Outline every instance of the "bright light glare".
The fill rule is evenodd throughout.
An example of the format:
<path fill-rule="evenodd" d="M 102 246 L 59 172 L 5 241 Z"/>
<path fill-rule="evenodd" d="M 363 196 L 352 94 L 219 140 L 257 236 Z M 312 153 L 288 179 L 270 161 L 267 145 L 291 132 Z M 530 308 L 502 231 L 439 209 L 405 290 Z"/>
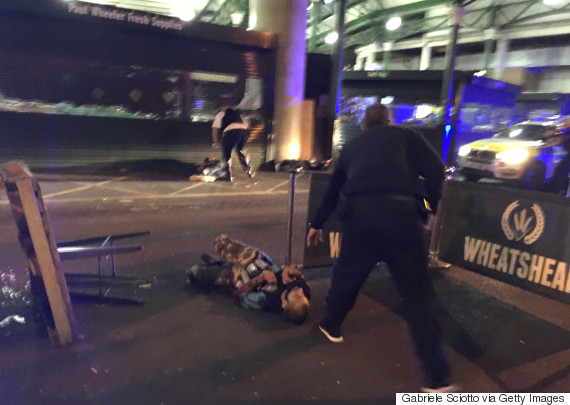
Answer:
<path fill-rule="evenodd" d="M 419 105 L 416 107 L 415 116 L 416 119 L 421 119 L 427 117 L 432 111 L 432 107 L 429 105 L 422 104 L 424 105 Z"/>
<path fill-rule="evenodd" d="M 92 4 L 106 5 L 109 5 L 110 3 L 104 0 L 88 0 L 90 1 L 85 1 Z M 72 0 L 65 0 L 69 2 L 74 1 Z"/>
<path fill-rule="evenodd" d="M 562 3 L 564 1 L 562 0 L 543 0 L 543 3 L 547 5 L 558 5 Z"/>
<path fill-rule="evenodd" d="M 333 44 L 337 41 L 338 37 L 338 33 L 336 32 L 332 32 L 328 34 L 327 34 L 325 38 L 325 43 L 329 44 Z"/>
<path fill-rule="evenodd" d="M 242 22 L 244 17 L 244 13 L 240 12 L 235 12 L 230 15 L 231 20 L 233 25 L 238 25 Z"/>
<path fill-rule="evenodd" d="M 526 149 L 512 149 L 497 154 L 497 159 L 498 159 L 508 164 L 514 165 L 519 164 L 525 161 L 529 158 L 529 151 Z"/>
<path fill-rule="evenodd" d="M 190 21 L 195 18 L 195 14 L 194 10 L 201 9 L 206 6 L 208 0 L 170 0 L 171 9 L 172 15 L 177 16 L 180 20 L 185 21 Z"/>
<path fill-rule="evenodd" d="M 516 137 L 521 134 L 522 130 L 521 128 L 518 128 L 513 130 L 509 133 L 509 137 L 511 138 Z"/>
<path fill-rule="evenodd" d="M 458 153 L 459 156 L 463 157 L 468 155 L 472 149 L 471 148 L 469 145 L 464 145 L 460 147 Z"/>
<path fill-rule="evenodd" d="M 398 16 L 394 16 L 396 17 L 391 17 L 386 24 L 386 29 L 391 31 L 394 30 L 398 29 L 401 25 L 402 21 L 400 17 Z"/>
<path fill-rule="evenodd" d="M 381 99 L 381 104 L 385 105 L 389 105 L 390 104 L 394 101 L 394 97 L 392 96 L 387 96 Z"/>
<path fill-rule="evenodd" d="M 335 0 L 324 0 L 325 5 L 326 4 L 329 4 L 333 1 Z"/>
<path fill-rule="evenodd" d="M 178 17 L 183 21 L 191 21 L 195 16 L 195 12 L 192 10 L 188 8 L 186 9 L 185 9 L 178 11 Z"/>

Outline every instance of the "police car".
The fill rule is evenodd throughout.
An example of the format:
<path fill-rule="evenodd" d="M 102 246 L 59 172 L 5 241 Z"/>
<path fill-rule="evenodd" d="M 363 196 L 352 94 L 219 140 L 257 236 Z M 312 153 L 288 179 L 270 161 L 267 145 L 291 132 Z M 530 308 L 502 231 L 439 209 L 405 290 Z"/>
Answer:
<path fill-rule="evenodd" d="M 558 164 L 567 153 L 562 145 L 563 135 L 556 122 L 544 122 L 526 121 L 514 125 L 496 134 L 492 138 L 482 139 L 459 147 L 457 162 L 457 171 L 470 181 L 476 181 L 482 178 L 491 178 L 515 181 L 528 189 L 538 190 L 543 188 L 545 182 L 552 177 Z"/>

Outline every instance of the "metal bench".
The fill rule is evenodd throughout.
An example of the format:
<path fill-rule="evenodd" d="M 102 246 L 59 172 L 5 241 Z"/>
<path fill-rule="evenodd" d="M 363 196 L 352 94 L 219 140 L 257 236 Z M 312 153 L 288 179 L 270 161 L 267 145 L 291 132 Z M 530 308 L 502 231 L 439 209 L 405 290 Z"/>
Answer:
<path fill-rule="evenodd" d="M 57 251 L 62 261 L 69 260 L 85 259 L 95 257 L 97 258 L 98 264 L 99 295 L 102 295 L 102 257 L 111 256 L 111 265 L 112 277 L 116 277 L 115 260 L 115 255 L 120 254 L 143 250 L 141 245 L 133 246 L 113 246 L 113 242 L 117 240 L 146 236 L 150 234 L 150 231 L 129 233 L 94 237 L 90 238 L 66 241 L 57 243 Z"/>

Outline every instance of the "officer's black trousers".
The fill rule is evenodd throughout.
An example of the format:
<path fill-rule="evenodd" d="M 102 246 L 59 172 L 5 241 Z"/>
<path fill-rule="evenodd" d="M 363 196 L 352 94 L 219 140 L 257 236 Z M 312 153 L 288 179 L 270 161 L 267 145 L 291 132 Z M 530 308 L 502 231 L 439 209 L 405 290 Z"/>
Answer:
<path fill-rule="evenodd" d="M 325 312 L 324 321 L 340 326 L 346 315 L 354 306 L 358 293 L 370 272 L 378 262 L 384 261 L 388 266 L 401 299 L 400 314 L 407 324 L 413 340 L 416 354 L 420 361 L 430 386 L 447 385 L 448 364 L 440 339 L 440 329 L 435 316 L 435 294 L 429 273 L 427 253 L 422 238 L 422 224 L 417 201 L 414 197 L 375 194 L 349 197 L 345 214 L 341 251 L 338 259 L 334 265 L 330 289 L 327 295 L 327 308 Z"/>

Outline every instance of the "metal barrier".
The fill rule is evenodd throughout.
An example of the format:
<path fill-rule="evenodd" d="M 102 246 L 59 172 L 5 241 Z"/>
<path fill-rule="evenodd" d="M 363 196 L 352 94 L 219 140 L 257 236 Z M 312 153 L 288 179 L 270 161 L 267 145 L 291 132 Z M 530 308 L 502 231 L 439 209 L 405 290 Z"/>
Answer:
<path fill-rule="evenodd" d="M 285 266 L 291 266 L 292 246 L 292 237 L 293 221 L 294 203 L 294 199 L 296 184 L 296 175 L 302 173 L 303 170 L 300 166 L 299 168 L 293 169 L 289 171 L 289 196 L 288 205 L 287 228 L 287 249 L 285 261 Z"/>

